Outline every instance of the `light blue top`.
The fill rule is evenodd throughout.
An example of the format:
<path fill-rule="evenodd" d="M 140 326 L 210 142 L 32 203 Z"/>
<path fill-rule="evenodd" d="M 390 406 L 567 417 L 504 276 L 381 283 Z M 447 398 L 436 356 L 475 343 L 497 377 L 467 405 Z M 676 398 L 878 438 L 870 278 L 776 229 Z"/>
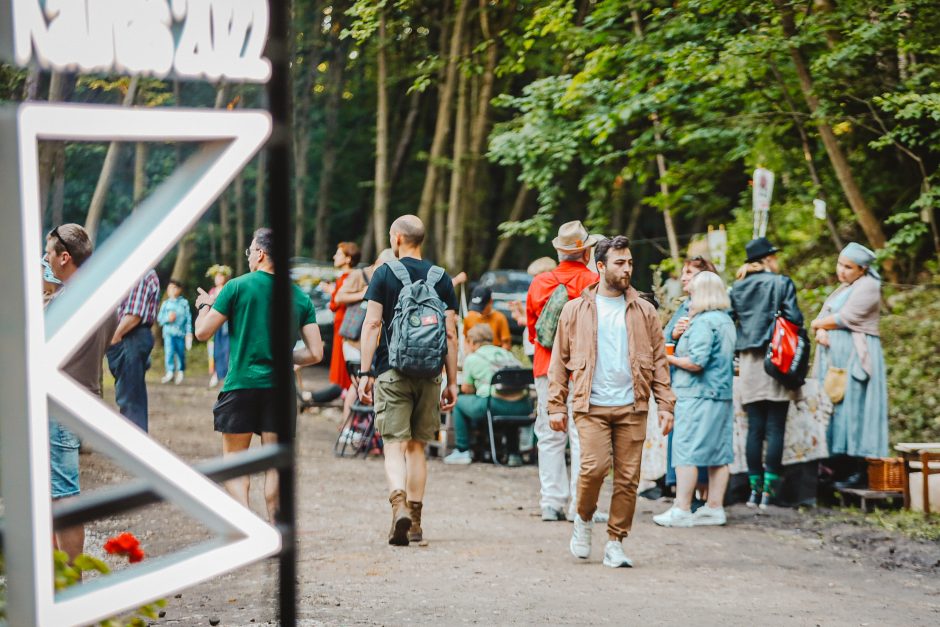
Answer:
<path fill-rule="evenodd" d="M 679 340 L 675 353 L 677 357 L 689 357 L 695 364 L 704 367 L 700 372 L 693 372 L 680 368 L 675 369 L 672 379 L 672 388 L 678 398 L 703 398 L 719 400 L 728 400 L 732 399 L 734 349 L 736 338 L 735 326 L 730 316 L 724 311 L 713 310 L 696 315 L 692 318 L 688 329 Z"/>
<path fill-rule="evenodd" d="M 676 341 L 672 335 L 673 331 L 679 320 L 683 317 L 689 316 L 689 309 L 690 299 L 686 298 L 679 305 L 677 309 L 667 324 L 664 329 L 664 337 L 666 343 L 676 343 Z"/>
<path fill-rule="evenodd" d="M 168 298 L 162 304 L 158 313 L 157 321 L 163 328 L 163 337 L 178 337 L 193 333 L 191 312 L 189 304 L 185 298 L 180 296 L 176 298 Z M 170 323 L 170 313 L 172 312 L 176 314 L 175 320 Z"/>

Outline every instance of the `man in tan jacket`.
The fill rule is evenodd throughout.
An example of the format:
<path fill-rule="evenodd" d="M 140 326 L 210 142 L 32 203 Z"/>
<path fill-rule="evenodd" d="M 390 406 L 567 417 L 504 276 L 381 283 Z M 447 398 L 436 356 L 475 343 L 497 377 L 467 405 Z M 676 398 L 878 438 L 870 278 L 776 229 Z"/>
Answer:
<path fill-rule="evenodd" d="M 551 428 L 560 432 L 568 429 L 567 401 L 571 396 L 573 416 L 581 439 L 581 460 L 578 490 L 578 511 L 570 544 L 571 553 L 584 560 L 590 556 L 593 518 L 601 486 L 613 463 L 614 475 L 604 565 L 612 567 L 632 566 L 631 560 L 623 553 L 622 540 L 630 533 L 635 507 L 650 394 L 658 403 L 660 425 L 665 435 L 672 429 L 675 397 L 670 388 L 663 336 L 656 310 L 630 285 L 633 261 L 627 236 L 616 236 L 598 243 L 594 253 L 601 282 L 584 289 L 580 297 L 566 304 L 561 314 L 548 371 L 549 387 L 548 408 Z"/>

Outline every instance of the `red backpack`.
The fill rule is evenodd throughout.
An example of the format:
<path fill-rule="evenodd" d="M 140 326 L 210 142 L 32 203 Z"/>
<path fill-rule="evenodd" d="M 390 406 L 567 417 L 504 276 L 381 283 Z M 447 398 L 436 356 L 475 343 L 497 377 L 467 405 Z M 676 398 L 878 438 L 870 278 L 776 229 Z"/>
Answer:
<path fill-rule="evenodd" d="M 802 327 L 786 319 L 781 312 L 782 296 L 777 299 L 777 311 L 772 327 L 772 333 L 771 338 L 764 361 L 764 371 L 777 380 L 788 389 L 798 389 L 804 384 L 809 367 L 810 342 L 807 331 Z M 776 287 L 780 287 L 779 281 L 784 278 L 780 276 Z"/>

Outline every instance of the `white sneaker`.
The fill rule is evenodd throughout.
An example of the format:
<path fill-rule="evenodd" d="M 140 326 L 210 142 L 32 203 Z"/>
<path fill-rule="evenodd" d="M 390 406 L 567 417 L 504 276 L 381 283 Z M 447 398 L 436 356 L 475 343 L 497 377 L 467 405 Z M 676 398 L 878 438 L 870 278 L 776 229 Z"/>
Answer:
<path fill-rule="evenodd" d="M 161 383 L 166 384 L 173 380 L 174 376 L 174 374 L 172 371 L 168 371 L 161 379 Z"/>
<path fill-rule="evenodd" d="M 213 388 L 217 386 L 219 382 L 219 381 L 218 377 L 216 373 L 213 373 L 210 379 L 208 387 Z"/>
<path fill-rule="evenodd" d="M 609 518 L 609 514 L 604 512 L 599 511 L 595 511 L 592 517 L 592 521 L 595 523 L 604 523 L 608 522 Z M 573 522 L 578 515 L 576 510 L 569 509 L 565 517 L 568 522 Z"/>
<path fill-rule="evenodd" d="M 653 521 L 658 525 L 666 527 L 689 527 L 693 526 L 693 514 L 689 511 L 682 510 L 674 506 L 665 512 L 653 517 Z"/>
<path fill-rule="evenodd" d="M 174 382 L 176 385 L 180 385 L 182 382 L 184 378 L 184 372 L 182 371 L 177 371 L 175 375 Z"/>
<path fill-rule="evenodd" d="M 458 451 L 456 449 L 443 459 L 443 463 L 450 465 L 467 465 L 472 463 L 472 457 L 470 451 Z"/>
<path fill-rule="evenodd" d="M 569 546 L 571 553 L 576 557 L 582 559 L 586 559 L 590 556 L 591 548 L 591 541 L 593 526 L 593 521 L 585 521 L 581 520 L 580 516 L 576 516 L 574 522 L 572 535 Z"/>
<path fill-rule="evenodd" d="M 552 521 L 556 522 L 565 519 L 565 515 L 562 511 L 551 506 L 543 506 L 541 509 L 541 519 L 544 521 Z"/>
<path fill-rule="evenodd" d="M 718 526 L 725 525 L 727 521 L 725 510 L 722 508 L 711 508 L 706 505 L 702 505 L 692 515 L 692 526 L 706 526 L 713 525 Z"/>
<path fill-rule="evenodd" d="M 633 562 L 625 555 L 621 541 L 614 540 L 610 540 L 606 543 L 603 564 L 612 568 L 629 567 L 633 567 Z"/>

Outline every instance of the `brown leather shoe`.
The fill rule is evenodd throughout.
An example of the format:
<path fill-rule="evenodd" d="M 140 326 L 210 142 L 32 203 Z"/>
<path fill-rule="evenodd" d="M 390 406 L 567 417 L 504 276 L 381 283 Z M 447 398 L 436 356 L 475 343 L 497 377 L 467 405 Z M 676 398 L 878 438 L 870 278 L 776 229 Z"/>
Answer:
<path fill-rule="evenodd" d="M 408 501 L 407 504 L 411 514 L 412 524 L 407 535 L 409 541 L 419 543 L 423 541 L 423 532 L 421 525 L 422 502 Z"/>
<path fill-rule="evenodd" d="M 412 525 L 412 519 L 408 510 L 406 499 L 406 492 L 403 490 L 397 490 L 390 494 L 389 501 L 392 507 L 392 522 L 388 540 L 390 545 L 405 546 L 409 545 L 409 531 Z"/>

